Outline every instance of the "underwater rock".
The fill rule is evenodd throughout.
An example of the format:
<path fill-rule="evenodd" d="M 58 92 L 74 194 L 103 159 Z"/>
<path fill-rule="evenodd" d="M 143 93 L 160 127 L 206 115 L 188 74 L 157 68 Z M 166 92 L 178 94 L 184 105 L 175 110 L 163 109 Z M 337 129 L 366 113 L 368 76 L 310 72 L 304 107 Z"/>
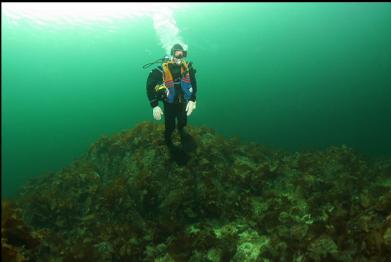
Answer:
<path fill-rule="evenodd" d="M 2 200 L 1 207 L 1 229 L 2 261 L 15 261 L 19 262 L 26 261 L 30 261 L 37 256 L 37 249 L 40 245 L 41 239 L 43 236 L 43 232 L 35 231 L 25 224 L 22 219 L 21 210 L 16 207 L 14 203 L 6 200 Z"/>
<path fill-rule="evenodd" d="M 310 258 L 316 261 L 327 260 L 332 260 L 336 259 L 336 256 L 338 252 L 338 248 L 334 241 L 329 237 L 325 236 L 322 236 L 317 239 L 309 245 L 308 249 L 308 253 L 309 257 Z"/>
<path fill-rule="evenodd" d="M 256 231 L 252 230 L 250 231 L 246 231 L 240 234 L 239 233 L 239 237 L 237 249 L 232 261 L 247 261 L 251 262 L 254 261 L 258 261 L 258 259 L 262 253 L 264 249 L 266 249 L 270 241 L 268 237 L 264 236 L 260 236 Z"/>
<path fill-rule="evenodd" d="M 384 242 L 387 247 L 388 245 L 388 248 L 391 248 L 391 227 L 388 227 L 383 236 Z"/>
<path fill-rule="evenodd" d="M 164 125 L 144 122 L 131 129 L 98 139 L 85 154 L 57 172 L 38 177 L 27 184 L 15 201 L 15 208 L 1 208 L 9 222 L 2 224 L 2 250 L 16 261 L 33 260 L 43 261 L 64 259 L 70 261 L 102 260 L 111 261 L 333 261 L 385 261 L 380 258 L 391 257 L 391 182 L 387 182 L 391 175 L 391 158 L 379 161 L 370 160 L 347 146 L 332 146 L 322 151 L 297 152 L 293 153 L 275 150 L 251 143 L 241 143 L 238 138 L 225 138 L 209 128 L 188 126 L 187 130 L 196 144 L 194 150 L 187 152 L 186 162 L 175 162 L 163 140 Z M 174 132 L 173 143 L 180 146 L 180 135 Z M 14 243 L 7 232 L 14 232 L 18 241 Z M 10 210 L 18 210 L 18 215 L 14 215 Z"/>

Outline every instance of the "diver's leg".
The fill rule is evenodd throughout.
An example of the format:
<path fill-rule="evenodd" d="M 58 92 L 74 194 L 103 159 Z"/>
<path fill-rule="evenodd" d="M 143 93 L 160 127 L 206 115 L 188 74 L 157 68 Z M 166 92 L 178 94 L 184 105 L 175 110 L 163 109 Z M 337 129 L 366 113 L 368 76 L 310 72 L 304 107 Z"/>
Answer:
<path fill-rule="evenodd" d="M 186 104 L 181 104 L 178 111 L 178 130 L 180 135 L 181 141 L 182 146 L 185 151 L 191 151 L 195 150 L 197 146 L 195 141 L 191 135 L 187 132 L 186 133 L 185 127 L 187 124 L 187 119 Z"/>
<path fill-rule="evenodd" d="M 178 147 L 173 144 L 171 139 L 173 131 L 175 130 L 175 121 L 178 115 L 178 106 L 175 104 L 166 104 L 165 107 L 164 112 L 166 121 L 165 123 L 166 127 L 165 132 L 165 139 L 170 155 L 171 159 L 175 161 L 178 165 L 185 165 L 189 159 L 189 158 L 185 151 L 180 147 Z"/>
<path fill-rule="evenodd" d="M 184 128 L 187 124 L 186 103 L 181 103 L 179 104 L 178 105 L 178 113 L 177 117 L 178 119 L 178 123 L 177 127 L 180 135 L 185 134 L 185 132 Z"/>
<path fill-rule="evenodd" d="M 172 139 L 171 141 L 173 131 L 175 130 L 175 117 L 176 117 L 174 104 L 164 103 L 164 107 L 165 127 L 165 135 L 164 133 L 165 142 L 167 146 L 172 146 Z"/>

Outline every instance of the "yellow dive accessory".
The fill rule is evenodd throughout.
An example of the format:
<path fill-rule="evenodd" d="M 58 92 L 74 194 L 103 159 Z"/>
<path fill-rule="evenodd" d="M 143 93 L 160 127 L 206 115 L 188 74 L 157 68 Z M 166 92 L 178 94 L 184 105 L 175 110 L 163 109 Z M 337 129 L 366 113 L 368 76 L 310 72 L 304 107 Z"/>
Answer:
<path fill-rule="evenodd" d="M 165 99 L 167 98 L 169 94 L 169 90 L 165 84 L 158 84 L 155 86 L 155 90 L 158 95 L 161 99 Z"/>
<path fill-rule="evenodd" d="M 162 90 L 168 88 L 163 84 L 159 84 L 155 86 L 155 91 L 158 92 Z"/>

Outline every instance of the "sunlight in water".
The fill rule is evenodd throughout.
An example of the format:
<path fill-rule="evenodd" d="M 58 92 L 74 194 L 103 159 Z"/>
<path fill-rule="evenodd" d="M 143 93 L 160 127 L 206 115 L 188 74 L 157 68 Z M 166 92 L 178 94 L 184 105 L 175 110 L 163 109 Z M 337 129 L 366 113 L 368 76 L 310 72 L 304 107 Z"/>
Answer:
<path fill-rule="evenodd" d="M 184 4 L 168 3 L 3 3 L 2 8 L 5 15 L 16 20 L 24 18 L 33 20 L 52 21 L 65 18 L 70 20 L 73 19 L 77 21 L 103 20 L 115 18 L 125 18 L 149 15 L 169 9 L 171 10 L 185 6 Z"/>
<path fill-rule="evenodd" d="M 186 49 L 187 46 L 180 36 L 180 31 L 174 18 L 173 11 L 176 9 L 185 7 L 186 3 L 5 3 L 1 5 L 5 16 L 11 19 L 12 23 L 17 24 L 19 20 L 28 20 L 40 26 L 47 26 L 53 23 L 59 25 L 63 24 L 70 25 L 81 25 L 93 22 L 105 22 L 109 23 L 116 19 L 130 19 L 147 16 L 153 18 L 154 28 L 160 40 L 162 46 L 168 54 L 172 45 L 176 43 L 182 43 Z"/>

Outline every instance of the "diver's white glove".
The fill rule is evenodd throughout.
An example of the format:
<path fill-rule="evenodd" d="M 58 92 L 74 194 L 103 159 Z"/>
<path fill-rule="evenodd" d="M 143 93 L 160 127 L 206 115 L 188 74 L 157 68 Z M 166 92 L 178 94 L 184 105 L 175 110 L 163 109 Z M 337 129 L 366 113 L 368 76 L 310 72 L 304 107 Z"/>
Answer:
<path fill-rule="evenodd" d="M 187 117 L 188 116 L 189 116 L 196 107 L 196 102 L 190 101 L 189 101 L 186 106 Z"/>
<path fill-rule="evenodd" d="M 161 119 L 161 115 L 163 115 L 163 113 L 160 107 L 159 106 L 155 106 L 153 109 L 153 116 L 155 120 L 159 120 Z"/>

